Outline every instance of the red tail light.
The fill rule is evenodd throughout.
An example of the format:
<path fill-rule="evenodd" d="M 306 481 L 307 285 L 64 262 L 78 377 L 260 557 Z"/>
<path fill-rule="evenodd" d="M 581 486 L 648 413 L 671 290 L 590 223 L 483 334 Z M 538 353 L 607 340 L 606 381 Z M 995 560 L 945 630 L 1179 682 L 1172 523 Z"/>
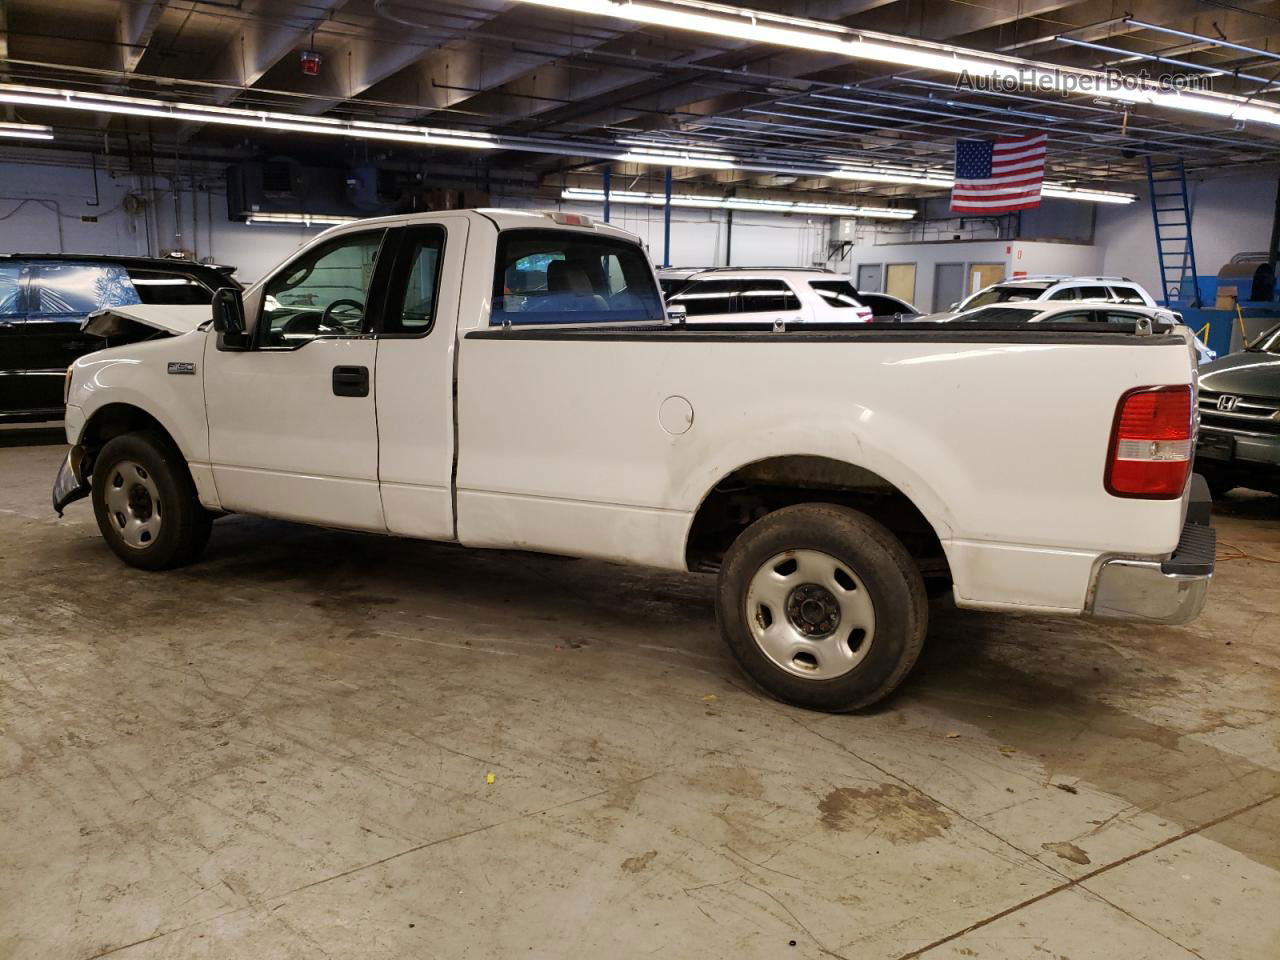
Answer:
<path fill-rule="evenodd" d="M 1174 499 L 1181 496 L 1191 467 L 1193 439 L 1192 395 L 1190 386 L 1142 387 L 1126 392 L 1118 404 L 1111 437 L 1104 483 L 1106 490 L 1114 496 L 1155 499 Z"/>

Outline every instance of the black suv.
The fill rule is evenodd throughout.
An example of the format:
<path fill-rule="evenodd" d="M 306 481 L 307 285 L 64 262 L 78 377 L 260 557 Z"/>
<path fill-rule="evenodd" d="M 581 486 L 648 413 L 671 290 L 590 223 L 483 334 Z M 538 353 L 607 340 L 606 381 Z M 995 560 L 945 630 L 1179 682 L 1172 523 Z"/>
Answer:
<path fill-rule="evenodd" d="M 1199 404 L 1200 426 L 1195 469 L 1204 475 L 1215 496 L 1221 496 L 1234 487 L 1243 486 L 1280 493 L 1280 324 L 1264 333 L 1242 352 L 1234 353 L 1199 367 Z"/>
<path fill-rule="evenodd" d="M 230 277 L 231 269 L 175 259 L 55 254 L 0 254 L 0 424 L 60 420 L 63 415 L 63 386 L 66 367 L 79 356 L 119 342 L 83 333 L 80 326 L 89 314 L 102 308 L 138 304 L 210 304 L 215 289 L 240 285 Z"/>

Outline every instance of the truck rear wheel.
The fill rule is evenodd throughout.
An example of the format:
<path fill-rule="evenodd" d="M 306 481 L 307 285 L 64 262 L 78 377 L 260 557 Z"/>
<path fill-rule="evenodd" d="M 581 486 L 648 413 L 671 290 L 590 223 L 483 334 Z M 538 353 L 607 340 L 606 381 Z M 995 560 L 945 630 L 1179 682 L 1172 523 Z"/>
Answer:
<path fill-rule="evenodd" d="M 127 564 L 147 570 L 160 570 L 186 565 L 197 558 L 209 540 L 212 517 L 200 504 L 183 456 L 164 437 L 151 431 L 121 435 L 108 441 L 96 457 L 90 494 L 99 528 L 110 549 Z"/>
<path fill-rule="evenodd" d="M 927 601 L 923 580 L 910 554 L 890 531 L 863 513 L 842 506 L 816 503 L 786 507 L 757 520 L 736 539 L 723 560 L 717 590 L 717 614 L 722 635 L 739 664 L 763 689 L 784 702 L 816 710 L 842 712 L 870 706 L 888 696 L 908 674 L 921 652 L 927 628 Z"/>

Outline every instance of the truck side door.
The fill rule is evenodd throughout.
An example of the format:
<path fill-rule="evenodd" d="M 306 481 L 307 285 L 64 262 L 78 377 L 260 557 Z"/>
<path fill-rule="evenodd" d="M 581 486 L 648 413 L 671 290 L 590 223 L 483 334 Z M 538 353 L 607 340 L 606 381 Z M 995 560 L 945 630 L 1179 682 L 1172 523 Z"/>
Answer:
<path fill-rule="evenodd" d="M 389 230 L 379 228 L 346 232 L 308 247 L 253 289 L 246 299 L 246 312 L 253 331 L 251 350 L 219 350 L 215 334 L 207 338 L 204 354 L 210 466 L 223 508 L 351 529 L 386 531 L 378 483 L 378 441 L 375 408 L 376 325 L 393 258 L 383 255 Z"/>
<path fill-rule="evenodd" d="M 376 364 L 377 389 L 375 402 L 379 440 L 379 479 L 386 526 L 391 533 L 437 540 L 455 540 L 452 486 L 454 455 L 453 377 L 457 322 L 468 227 L 466 217 L 443 215 L 438 222 L 416 224 L 394 230 L 393 264 L 378 333 Z M 486 263 L 480 265 L 487 275 L 491 267 Z"/>

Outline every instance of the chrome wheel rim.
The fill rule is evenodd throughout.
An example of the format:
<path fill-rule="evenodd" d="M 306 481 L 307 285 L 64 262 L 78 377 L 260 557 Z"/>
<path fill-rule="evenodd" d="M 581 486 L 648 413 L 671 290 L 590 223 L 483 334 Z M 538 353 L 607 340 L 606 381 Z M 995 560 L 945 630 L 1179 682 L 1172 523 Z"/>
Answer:
<path fill-rule="evenodd" d="M 110 523 L 122 541 L 131 548 L 142 549 L 152 545 L 158 537 L 162 523 L 160 496 L 157 484 L 147 469 L 132 460 L 121 460 L 108 472 L 103 496 Z"/>
<path fill-rule="evenodd" d="M 866 656 L 875 638 L 875 609 L 868 590 L 848 565 L 821 550 L 789 550 L 774 556 L 760 566 L 749 582 L 745 603 L 748 625 L 759 648 L 776 666 L 793 675 L 812 680 L 830 680 L 851 672 Z"/>

